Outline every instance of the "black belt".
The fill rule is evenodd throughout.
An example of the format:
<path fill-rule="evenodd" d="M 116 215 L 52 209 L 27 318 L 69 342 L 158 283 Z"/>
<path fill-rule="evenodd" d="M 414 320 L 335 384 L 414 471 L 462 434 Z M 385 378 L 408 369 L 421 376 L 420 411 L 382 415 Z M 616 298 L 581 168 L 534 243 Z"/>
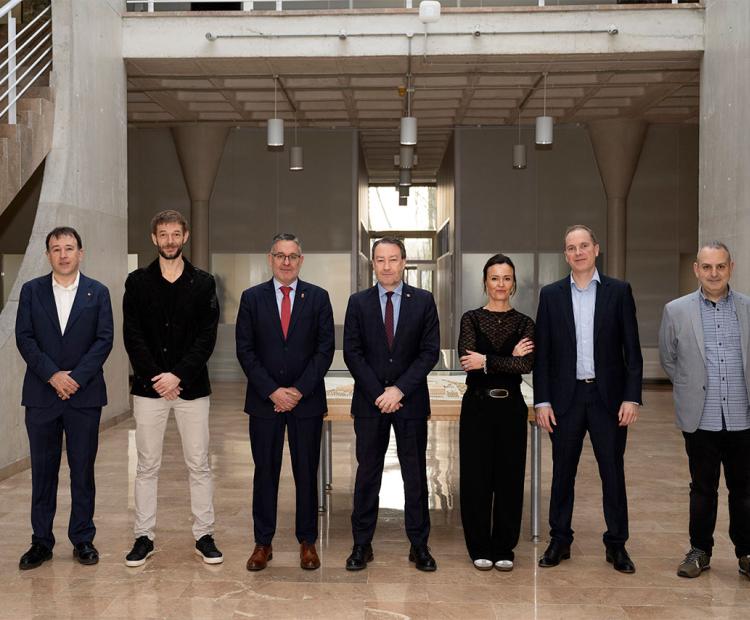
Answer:
<path fill-rule="evenodd" d="M 596 382 L 596 378 L 586 378 L 588 379 L 583 379 L 577 380 L 578 382 L 588 384 L 592 384 Z"/>
<path fill-rule="evenodd" d="M 511 390 L 504 388 L 495 388 L 491 389 L 477 388 L 471 388 L 470 391 L 474 395 L 482 397 L 487 397 L 495 399 L 504 399 L 509 398 L 512 394 Z"/>

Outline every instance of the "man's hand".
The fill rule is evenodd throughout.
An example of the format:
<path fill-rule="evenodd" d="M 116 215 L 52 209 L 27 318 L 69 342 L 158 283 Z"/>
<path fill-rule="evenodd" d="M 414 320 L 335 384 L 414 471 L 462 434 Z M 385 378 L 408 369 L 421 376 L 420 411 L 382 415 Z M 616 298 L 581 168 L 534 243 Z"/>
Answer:
<path fill-rule="evenodd" d="M 394 386 L 388 386 L 385 390 L 375 401 L 375 405 L 380 409 L 381 413 L 388 414 L 393 413 L 402 407 L 401 400 L 404 395 L 398 387 Z"/>
<path fill-rule="evenodd" d="M 47 382 L 54 388 L 58 395 L 63 400 L 67 400 L 80 388 L 79 384 L 69 376 L 71 371 L 57 371 Z"/>
<path fill-rule="evenodd" d="M 556 426 L 556 419 L 552 407 L 546 406 L 535 408 L 536 425 L 550 433 L 553 433 L 553 426 Z"/>
<path fill-rule="evenodd" d="M 278 413 L 291 411 L 298 403 L 302 396 L 296 388 L 291 388 L 279 387 L 269 397 L 274 404 L 274 411 Z"/>
<path fill-rule="evenodd" d="M 179 396 L 182 390 L 181 386 L 174 389 L 176 390 L 174 390 L 166 393 L 162 396 L 165 400 L 170 401 L 176 400 Z"/>
<path fill-rule="evenodd" d="M 173 374 L 168 372 L 154 376 L 151 380 L 153 384 L 152 387 L 160 396 L 168 400 L 174 400 L 174 398 L 167 398 L 168 395 L 172 396 L 174 392 L 179 386 L 180 378 Z"/>
<path fill-rule="evenodd" d="M 636 422 L 639 414 L 639 405 L 632 402 L 623 402 L 620 407 L 618 414 L 619 426 L 626 427 Z"/>

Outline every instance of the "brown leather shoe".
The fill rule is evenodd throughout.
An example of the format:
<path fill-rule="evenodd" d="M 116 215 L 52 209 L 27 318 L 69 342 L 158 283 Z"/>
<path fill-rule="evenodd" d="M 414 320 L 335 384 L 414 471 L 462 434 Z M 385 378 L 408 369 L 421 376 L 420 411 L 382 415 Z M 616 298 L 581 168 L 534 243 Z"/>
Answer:
<path fill-rule="evenodd" d="M 267 566 L 268 561 L 272 560 L 272 545 L 256 545 L 253 552 L 247 562 L 246 567 L 248 571 L 259 571 L 265 569 Z"/>
<path fill-rule="evenodd" d="M 303 541 L 300 546 L 300 567 L 307 570 L 314 570 L 319 568 L 321 564 L 314 543 L 308 543 Z"/>

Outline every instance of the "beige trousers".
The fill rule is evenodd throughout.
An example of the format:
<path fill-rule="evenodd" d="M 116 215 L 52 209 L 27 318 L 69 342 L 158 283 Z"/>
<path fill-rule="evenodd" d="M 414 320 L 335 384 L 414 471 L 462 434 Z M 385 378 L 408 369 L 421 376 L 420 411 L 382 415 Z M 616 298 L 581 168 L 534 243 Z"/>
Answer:
<path fill-rule="evenodd" d="M 188 469 L 193 523 L 192 531 L 196 540 L 207 534 L 213 534 L 214 517 L 213 500 L 213 480 L 209 459 L 209 396 L 187 401 L 180 398 L 170 402 L 162 398 L 152 398 L 133 396 L 134 416 L 136 423 L 136 445 L 138 457 L 134 489 L 135 509 L 135 520 L 134 533 L 136 538 L 144 535 L 153 540 L 156 523 L 158 476 L 161 465 L 164 434 L 170 410 L 174 410 L 175 418 L 181 438 L 184 459 Z"/>

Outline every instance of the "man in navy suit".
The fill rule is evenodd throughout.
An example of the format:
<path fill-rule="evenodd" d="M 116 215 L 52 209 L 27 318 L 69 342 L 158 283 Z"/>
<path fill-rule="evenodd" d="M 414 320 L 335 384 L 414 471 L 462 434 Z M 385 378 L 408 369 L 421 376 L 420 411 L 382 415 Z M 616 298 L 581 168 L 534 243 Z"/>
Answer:
<path fill-rule="evenodd" d="M 538 563 L 542 567 L 551 567 L 570 557 L 570 546 L 573 540 L 572 520 L 575 478 L 585 433 L 589 433 L 602 481 L 604 513 L 607 529 L 603 536 L 607 559 L 619 572 L 634 573 L 635 567 L 624 546 L 628 538 L 628 518 L 624 468 L 624 456 L 628 426 L 637 420 L 641 400 L 642 362 L 635 305 L 630 285 L 626 282 L 600 275 L 595 264 L 600 247 L 592 230 L 582 224 L 568 227 L 565 237 L 564 255 L 572 274 L 541 289 L 535 331 L 536 354 L 534 373 L 534 396 L 537 425 L 551 433 L 553 468 L 549 516 L 552 540 Z"/>
<path fill-rule="evenodd" d="M 355 382 L 352 406 L 356 443 L 357 468 L 352 515 L 353 549 L 346 562 L 346 570 L 361 570 L 373 559 L 372 542 L 377 522 L 380 487 L 391 426 L 395 432 L 405 494 L 405 528 L 411 544 L 409 558 L 420 571 L 435 571 L 436 565 L 427 545 L 430 528 L 426 468 L 427 425 L 430 409 L 427 376 L 439 359 L 439 322 L 434 300 L 430 292 L 409 286 L 402 281 L 406 260 L 405 246 L 400 239 L 385 237 L 375 242 L 372 249 L 372 263 L 378 284 L 350 297 L 344 325 L 344 359 Z"/>
<path fill-rule="evenodd" d="M 96 530 L 93 520 L 95 505 L 94 463 L 97 452 L 99 424 L 102 407 L 108 402 L 102 367 L 113 346 L 113 321 L 109 292 L 104 285 L 80 273 L 79 267 L 83 254 L 81 238 L 72 227 L 57 227 L 47 235 L 45 245 L 52 273 L 26 282 L 22 287 L 16 321 L 16 340 L 19 351 L 27 365 L 23 386 L 22 405 L 26 408 L 25 419 L 29 440 L 32 475 L 32 495 L 31 518 L 33 531 L 31 548 L 20 558 L 19 569 L 24 570 L 36 568 L 51 558 L 55 540 L 53 530 L 63 435 L 65 436 L 67 457 L 70 470 L 72 505 L 67 535 L 74 547 L 73 555 L 83 565 L 97 564 L 99 557 L 93 542 Z"/>
<path fill-rule="evenodd" d="M 283 233 L 274 237 L 268 259 L 273 275 L 271 280 L 243 291 L 236 324 L 237 357 L 248 379 L 244 411 L 249 415 L 249 433 L 254 464 L 253 509 L 255 547 L 245 567 L 251 571 L 263 570 L 272 558 L 272 540 L 276 529 L 278 488 L 281 469 L 285 430 L 288 434 L 289 448 L 296 488 L 296 536 L 300 546 L 300 567 L 311 570 L 319 568 L 320 562 L 315 546 L 318 533 L 317 482 L 322 424 L 327 405 L 324 378 L 332 362 L 335 347 L 333 313 L 328 293 L 323 289 L 297 278 L 304 260 L 300 242 L 293 234 Z"/>

